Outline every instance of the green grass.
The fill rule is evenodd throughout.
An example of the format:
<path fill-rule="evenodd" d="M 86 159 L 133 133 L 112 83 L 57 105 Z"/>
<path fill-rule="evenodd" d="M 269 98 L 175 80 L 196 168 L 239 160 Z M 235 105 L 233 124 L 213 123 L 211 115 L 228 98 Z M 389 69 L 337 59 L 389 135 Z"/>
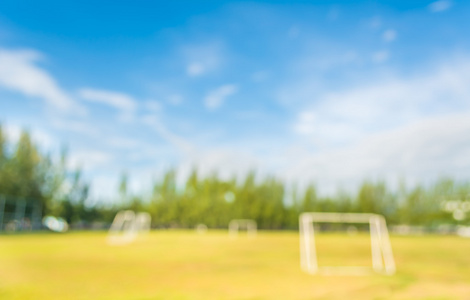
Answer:
<path fill-rule="evenodd" d="M 393 276 L 374 275 L 350 277 L 346 276 L 314 276 L 303 273 L 299 266 L 299 238 L 296 232 L 259 232 L 256 238 L 250 239 L 243 235 L 231 240 L 226 231 L 210 231 L 204 235 L 199 235 L 192 231 L 157 231 L 126 246 L 111 246 L 106 244 L 105 233 L 85 232 L 62 234 L 0 235 L 0 299 L 142 299 L 280 299 L 284 300 L 303 299 L 470 299 L 470 240 L 451 236 L 391 237 L 398 272 Z M 354 236 L 334 234 L 325 234 L 317 237 L 319 261 L 321 265 L 371 265 L 369 238 L 365 233 Z"/>

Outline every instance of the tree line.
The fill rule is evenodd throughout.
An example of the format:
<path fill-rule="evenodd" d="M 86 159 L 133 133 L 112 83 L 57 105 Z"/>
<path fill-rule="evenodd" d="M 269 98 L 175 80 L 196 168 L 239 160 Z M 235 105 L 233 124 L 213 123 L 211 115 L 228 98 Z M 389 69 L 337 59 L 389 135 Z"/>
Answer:
<path fill-rule="evenodd" d="M 274 176 L 267 176 L 261 179 L 256 177 L 256 172 L 249 172 L 243 180 L 223 180 L 215 173 L 209 176 L 201 177 L 195 168 L 182 186 L 177 184 L 176 170 L 172 169 L 164 173 L 161 179 L 154 181 L 150 195 L 129 194 L 127 187 L 128 179 L 126 175 L 122 175 L 116 199 L 110 204 L 100 203 L 88 204 L 90 184 L 82 178 L 80 170 L 70 170 L 67 166 L 67 154 L 65 150 L 59 159 L 52 159 L 50 155 L 42 152 L 33 142 L 28 131 L 23 131 L 16 144 L 10 143 L 0 125 L 0 196 L 15 201 L 21 200 L 38 203 L 43 207 L 42 214 L 61 217 L 74 226 L 88 227 L 94 224 L 110 224 L 118 210 L 129 209 L 149 212 L 152 217 L 152 226 L 162 228 L 176 227 L 191 228 L 200 223 L 205 224 L 210 228 L 226 228 L 230 220 L 239 218 L 255 220 L 261 229 L 298 229 L 298 215 L 303 212 L 359 212 L 378 213 L 384 215 L 389 224 L 403 224 L 436 227 L 442 224 L 469 224 L 470 216 L 466 216 L 456 219 L 452 212 L 443 210 L 446 200 L 452 199 L 463 205 L 470 200 L 470 184 L 466 182 L 458 182 L 451 179 L 442 179 L 430 185 L 418 186 L 408 189 L 404 187 L 392 190 L 382 181 L 364 181 L 356 194 L 340 192 L 333 196 L 319 196 L 316 185 L 312 184 L 301 190 L 294 185 L 289 185 Z"/>

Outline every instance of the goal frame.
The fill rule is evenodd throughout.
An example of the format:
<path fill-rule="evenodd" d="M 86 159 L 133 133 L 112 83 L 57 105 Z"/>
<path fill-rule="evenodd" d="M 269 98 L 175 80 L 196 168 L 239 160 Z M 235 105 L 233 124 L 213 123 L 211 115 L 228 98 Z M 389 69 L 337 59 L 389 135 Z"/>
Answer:
<path fill-rule="evenodd" d="M 127 244 L 133 242 L 136 238 L 138 233 L 148 233 L 150 230 L 151 222 L 151 218 L 150 214 L 145 212 L 137 213 L 131 210 L 122 210 L 117 213 L 109 230 L 107 240 L 108 244 L 115 245 L 122 245 Z"/>
<path fill-rule="evenodd" d="M 257 232 L 257 224 L 255 220 L 249 219 L 235 219 L 231 220 L 228 227 L 229 227 L 229 235 L 233 237 L 237 236 L 240 228 L 246 228 L 247 234 L 250 237 L 255 237 Z"/>
<path fill-rule="evenodd" d="M 366 275 L 375 272 L 380 274 L 391 275 L 395 273 L 396 269 L 390 241 L 385 219 L 382 215 L 369 213 L 334 213 L 309 212 L 300 214 L 299 219 L 300 245 L 300 259 L 301 269 L 310 274 L 335 275 Z M 315 236 L 314 223 L 348 223 L 361 224 L 359 223 L 369 224 L 371 240 L 372 267 L 356 266 L 318 266 L 317 253 L 315 243 Z"/>

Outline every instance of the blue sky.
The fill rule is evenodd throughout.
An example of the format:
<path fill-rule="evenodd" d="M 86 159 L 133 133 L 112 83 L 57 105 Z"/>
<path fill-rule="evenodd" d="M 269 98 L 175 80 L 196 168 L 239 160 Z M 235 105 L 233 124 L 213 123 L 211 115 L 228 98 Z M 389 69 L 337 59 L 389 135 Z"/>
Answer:
<path fill-rule="evenodd" d="M 470 3 L 463 1 L 297 1 L 227 2 L 165 1 L 78 1 L 74 3 L 59 1 L 4 1 L 0 2 L 0 119 L 13 141 L 21 128 L 29 128 L 38 144 L 47 151 L 57 154 L 62 144 L 69 147 L 71 167 L 80 166 L 93 185 L 92 195 L 98 199 L 112 199 L 121 172 L 128 171 L 133 191 L 148 190 L 153 179 L 172 166 L 178 169 L 181 181 L 195 165 L 203 175 L 217 170 L 222 177 L 241 176 L 253 168 L 261 174 L 274 174 L 289 182 L 315 182 L 322 193 L 333 193 L 339 189 L 353 190 L 363 179 L 386 180 L 392 187 L 405 180 L 410 185 L 430 182 L 443 175 L 466 180 L 470 175 L 470 41 L 468 35 Z"/>

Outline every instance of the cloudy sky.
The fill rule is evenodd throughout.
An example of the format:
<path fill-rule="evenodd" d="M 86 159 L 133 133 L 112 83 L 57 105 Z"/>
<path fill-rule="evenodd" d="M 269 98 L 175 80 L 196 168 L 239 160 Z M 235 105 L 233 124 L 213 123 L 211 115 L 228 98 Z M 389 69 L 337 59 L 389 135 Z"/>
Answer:
<path fill-rule="evenodd" d="M 403 180 L 411 185 L 430 182 L 442 176 L 470 179 L 470 38 L 468 33 L 470 10 L 469 1 L 354 1 L 311 1 L 234 2 L 214 1 L 127 1 L 25 1 L 1 0 L 0 5 L 0 120 L 13 142 L 22 128 L 28 128 L 44 151 L 57 153 L 63 144 L 69 148 L 71 166 L 80 166 L 93 185 L 93 197 L 111 200 L 121 173 L 127 170 L 134 190 L 144 190 L 169 167 L 176 166 L 182 180 L 195 165 L 204 175 L 217 170 L 222 177 L 241 176 L 248 170 L 257 169 L 262 174 L 275 174 L 286 181 L 315 182 L 322 193 L 332 193 L 338 189 L 353 189 L 364 179 L 385 180 L 392 186 Z"/>

